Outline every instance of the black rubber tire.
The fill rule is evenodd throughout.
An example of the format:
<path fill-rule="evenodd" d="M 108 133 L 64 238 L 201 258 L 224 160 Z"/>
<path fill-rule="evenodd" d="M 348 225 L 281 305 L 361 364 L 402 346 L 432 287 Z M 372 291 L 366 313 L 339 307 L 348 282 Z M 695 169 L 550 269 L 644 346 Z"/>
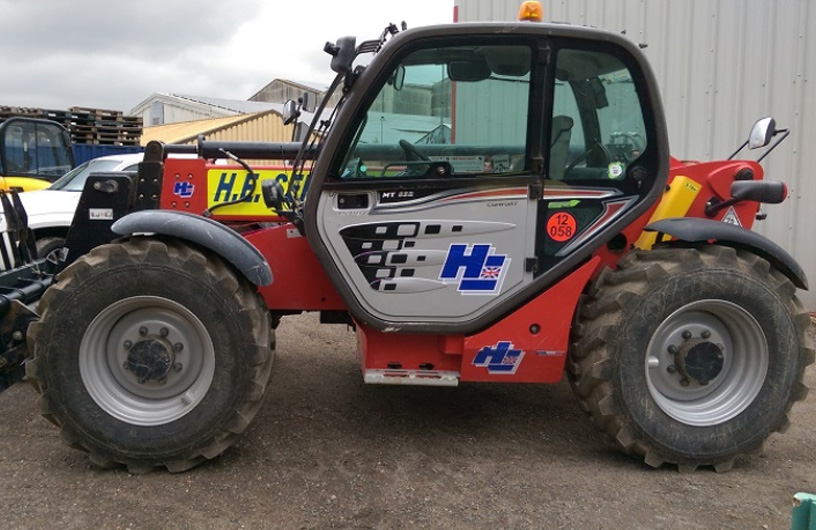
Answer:
<path fill-rule="evenodd" d="M 788 279 L 763 259 L 749 252 L 721 246 L 709 245 L 698 248 L 659 248 L 649 251 L 633 251 L 622 259 L 617 270 L 606 269 L 594 283 L 579 312 L 572 350 L 567 365 L 567 374 L 581 405 L 594 421 L 624 452 L 643 458 L 648 465 L 658 467 L 665 463 L 676 464 L 681 471 L 694 471 L 698 465 L 711 465 L 718 471 L 728 471 L 736 458 L 761 452 L 764 440 L 773 432 L 785 430 L 789 424 L 787 414 L 794 402 L 805 398 L 808 390 L 803 381 L 805 367 L 814 362 L 814 351 L 807 335 L 810 319 L 795 295 L 795 288 Z M 755 320 L 767 340 L 766 372 L 759 375 L 756 395 L 730 418 L 704 425 L 690 425 L 667 414 L 652 394 L 646 361 L 653 336 L 664 320 L 700 300 L 731 304 Z"/>
<path fill-rule="evenodd" d="M 72 447 L 89 452 L 91 462 L 102 468 L 124 463 L 131 472 L 144 472 L 162 465 L 172 472 L 184 471 L 225 451 L 246 428 L 259 408 L 269 381 L 273 356 L 274 335 L 264 303 L 254 287 L 215 255 L 175 241 L 141 237 L 96 248 L 66 269 L 40 302 L 41 320 L 29 326 L 28 341 L 33 347 L 34 359 L 27 366 L 28 375 L 41 393 L 42 414 L 62 429 L 63 439 Z M 200 390 L 199 402 L 177 419 L 168 418 L 160 425 L 142 425 L 115 417 L 98 404 L 88 391 L 80 367 L 80 347 L 84 336 L 96 317 L 123 300 L 142 300 L 134 297 L 153 297 L 187 310 L 199 320 L 212 345 L 209 349 L 213 379 Z M 98 365 L 112 373 L 111 363 L 104 362 L 105 348 L 86 347 L 85 358 L 100 359 Z M 149 402 L 150 396 L 138 398 Z"/>
<path fill-rule="evenodd" d="M 35 243 L 38 257 L 40 258 L 44 258 L 51 252 L 57 249 L 65 246 L 66 242 L 65 238 L 56 236 L 46 236 L 48 237 L 37 238 Z"/>

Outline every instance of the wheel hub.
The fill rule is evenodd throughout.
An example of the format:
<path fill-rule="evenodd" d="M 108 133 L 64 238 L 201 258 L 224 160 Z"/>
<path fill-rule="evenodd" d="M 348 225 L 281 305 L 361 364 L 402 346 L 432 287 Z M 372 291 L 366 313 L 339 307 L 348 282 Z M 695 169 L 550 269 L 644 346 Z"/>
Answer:
<path fill-rule="evenodd" d="M 706 385 L 722 372 L 724 364 L 724 357 L 722 349 L 715 343 L 700 339 L 688 339 L 681 344 L 675 355 L 675 364 L 680 374 L 687 378 L 695 381 L 701 385 Z"/>
<path fill-rule="evenodd" d="M 735 417 L 748 407 L 761 390 L 768 368 L 768 344 L 761 325 L 746 309 L 729 301 L 714 299 L 702 299 L 682 306 L 666 317 L 655 330 L 648 346 L 645 367 L 649 391 L 658 406 L 672 418 L 687 425 L 702 426 L 718 425 Z"/>
<path fill-rule="evenodd" d="M 133 372 L 141 383 L 165 380 L 174 363 L 174 351 L 172 347 L 166 340 L 154 338 L 145 338 L 133 344 L 128 353 L 125 368 Z"/>

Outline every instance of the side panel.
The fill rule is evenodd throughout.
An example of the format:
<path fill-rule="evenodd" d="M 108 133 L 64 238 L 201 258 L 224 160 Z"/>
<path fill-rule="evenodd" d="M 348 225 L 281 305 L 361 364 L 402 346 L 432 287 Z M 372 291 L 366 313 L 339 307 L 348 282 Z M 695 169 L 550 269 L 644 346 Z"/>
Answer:
<path fill-rule="evenodd" d="M 560 381 L 569 345 L 569 335 L 579 297 L 590 278 L 600 265 L 600 258 L 595 257 L 572 274 L 518 310 L 481 333 L 470 336 L 465 339 L 461 371 L 461 381 L 518 382 L 534 382 L 551 383 Z"/>
<path fill-rule="evenodd" d="M 394 384 L 421 384 L 454 385 L 459 381 L 481 382 L 554 383 L 561 379 L 569 343 L 570 330 L 579 297 L 593 273 L 601 266 L 601 259 L 595 257 L 572 274 L 495 325 L 472 336 L 388 333 L 357 322 L 358 354 L 362 369 L 367 382 Z"/>
<path fill-rule="evenodd" d="M 345 310 L 346 307 L 309 246 L 307 241 L 292 224 L 285 224 L 262 230 L 244 233 L 244 237 L 265 256 L 276 279 L 272 284 L 258 289 L 271 311 L 304 311 Z"/>

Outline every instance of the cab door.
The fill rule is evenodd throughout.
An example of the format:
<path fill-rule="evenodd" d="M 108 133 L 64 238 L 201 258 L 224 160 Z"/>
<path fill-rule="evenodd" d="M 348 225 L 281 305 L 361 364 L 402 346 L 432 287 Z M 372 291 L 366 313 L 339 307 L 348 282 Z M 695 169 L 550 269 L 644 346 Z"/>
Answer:
<path fill-rule="evenodd" d="M 534 278 L 526 258 L 534 257 L 535 224 L 540 176 L 530 171 L 529 160 L 540 139 L 531 125 L 540 120 L 532 74 L 535 40 L 486 38 L 423 48 L 408 54 L 395 64 L 369 104 L 359 113 L 353 137 L 334 171 L 336 177 L 322 187 L 316 214 L 317 229 L 334 266 L 360 306 L 373 319 L 399 326 L 453 324 L 477 320 L 497 307 L 503 299 L 522 290 Z"/>

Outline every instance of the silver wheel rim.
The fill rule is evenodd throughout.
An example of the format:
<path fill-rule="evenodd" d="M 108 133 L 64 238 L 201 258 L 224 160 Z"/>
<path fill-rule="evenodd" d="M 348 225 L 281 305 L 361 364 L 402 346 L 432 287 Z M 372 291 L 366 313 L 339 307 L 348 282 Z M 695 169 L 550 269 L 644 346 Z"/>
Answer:
<path fill-rule="evenodd" d="M 752 315 L 739 306 L 728 301 L 711 299 L 696 301 L 679 309 L 666 318 L 653 335 L 648 347 L 645 366 L 647 382 L 650 394 L 660 408 L 674 419 L 688 425 L 701 427 L 717 425 L 729 421 L 743 412 L 759 394 L 767 375 L 769 360 L 767 341 L 760 325 Z M 674 351 L 688 340 L 710 342 L 718 347 L 722 355 L 722 368 L 717 375 L 705 384 L 684 376 L 677 369 Z"/>
<path fill-rule="evenodd" d="M 155 426 L 170 423 L 191 412 L 202 400 L 212 384 L 215 367 L 214 347 L 206 328 L 196 316 L 182 305 L 166 298 L 151 296 L 138 296 L 121 300 L 102 310 L 87 328 L 80 345 L 79 366 L 82 381 L 91 398 L 102 410 L 121 421 L 140 426 Z M 160 378 L 142 379 L 134 368 L 133 354 L 147 344 L 156 346 L 169 359 L 165 376 Z"/>

